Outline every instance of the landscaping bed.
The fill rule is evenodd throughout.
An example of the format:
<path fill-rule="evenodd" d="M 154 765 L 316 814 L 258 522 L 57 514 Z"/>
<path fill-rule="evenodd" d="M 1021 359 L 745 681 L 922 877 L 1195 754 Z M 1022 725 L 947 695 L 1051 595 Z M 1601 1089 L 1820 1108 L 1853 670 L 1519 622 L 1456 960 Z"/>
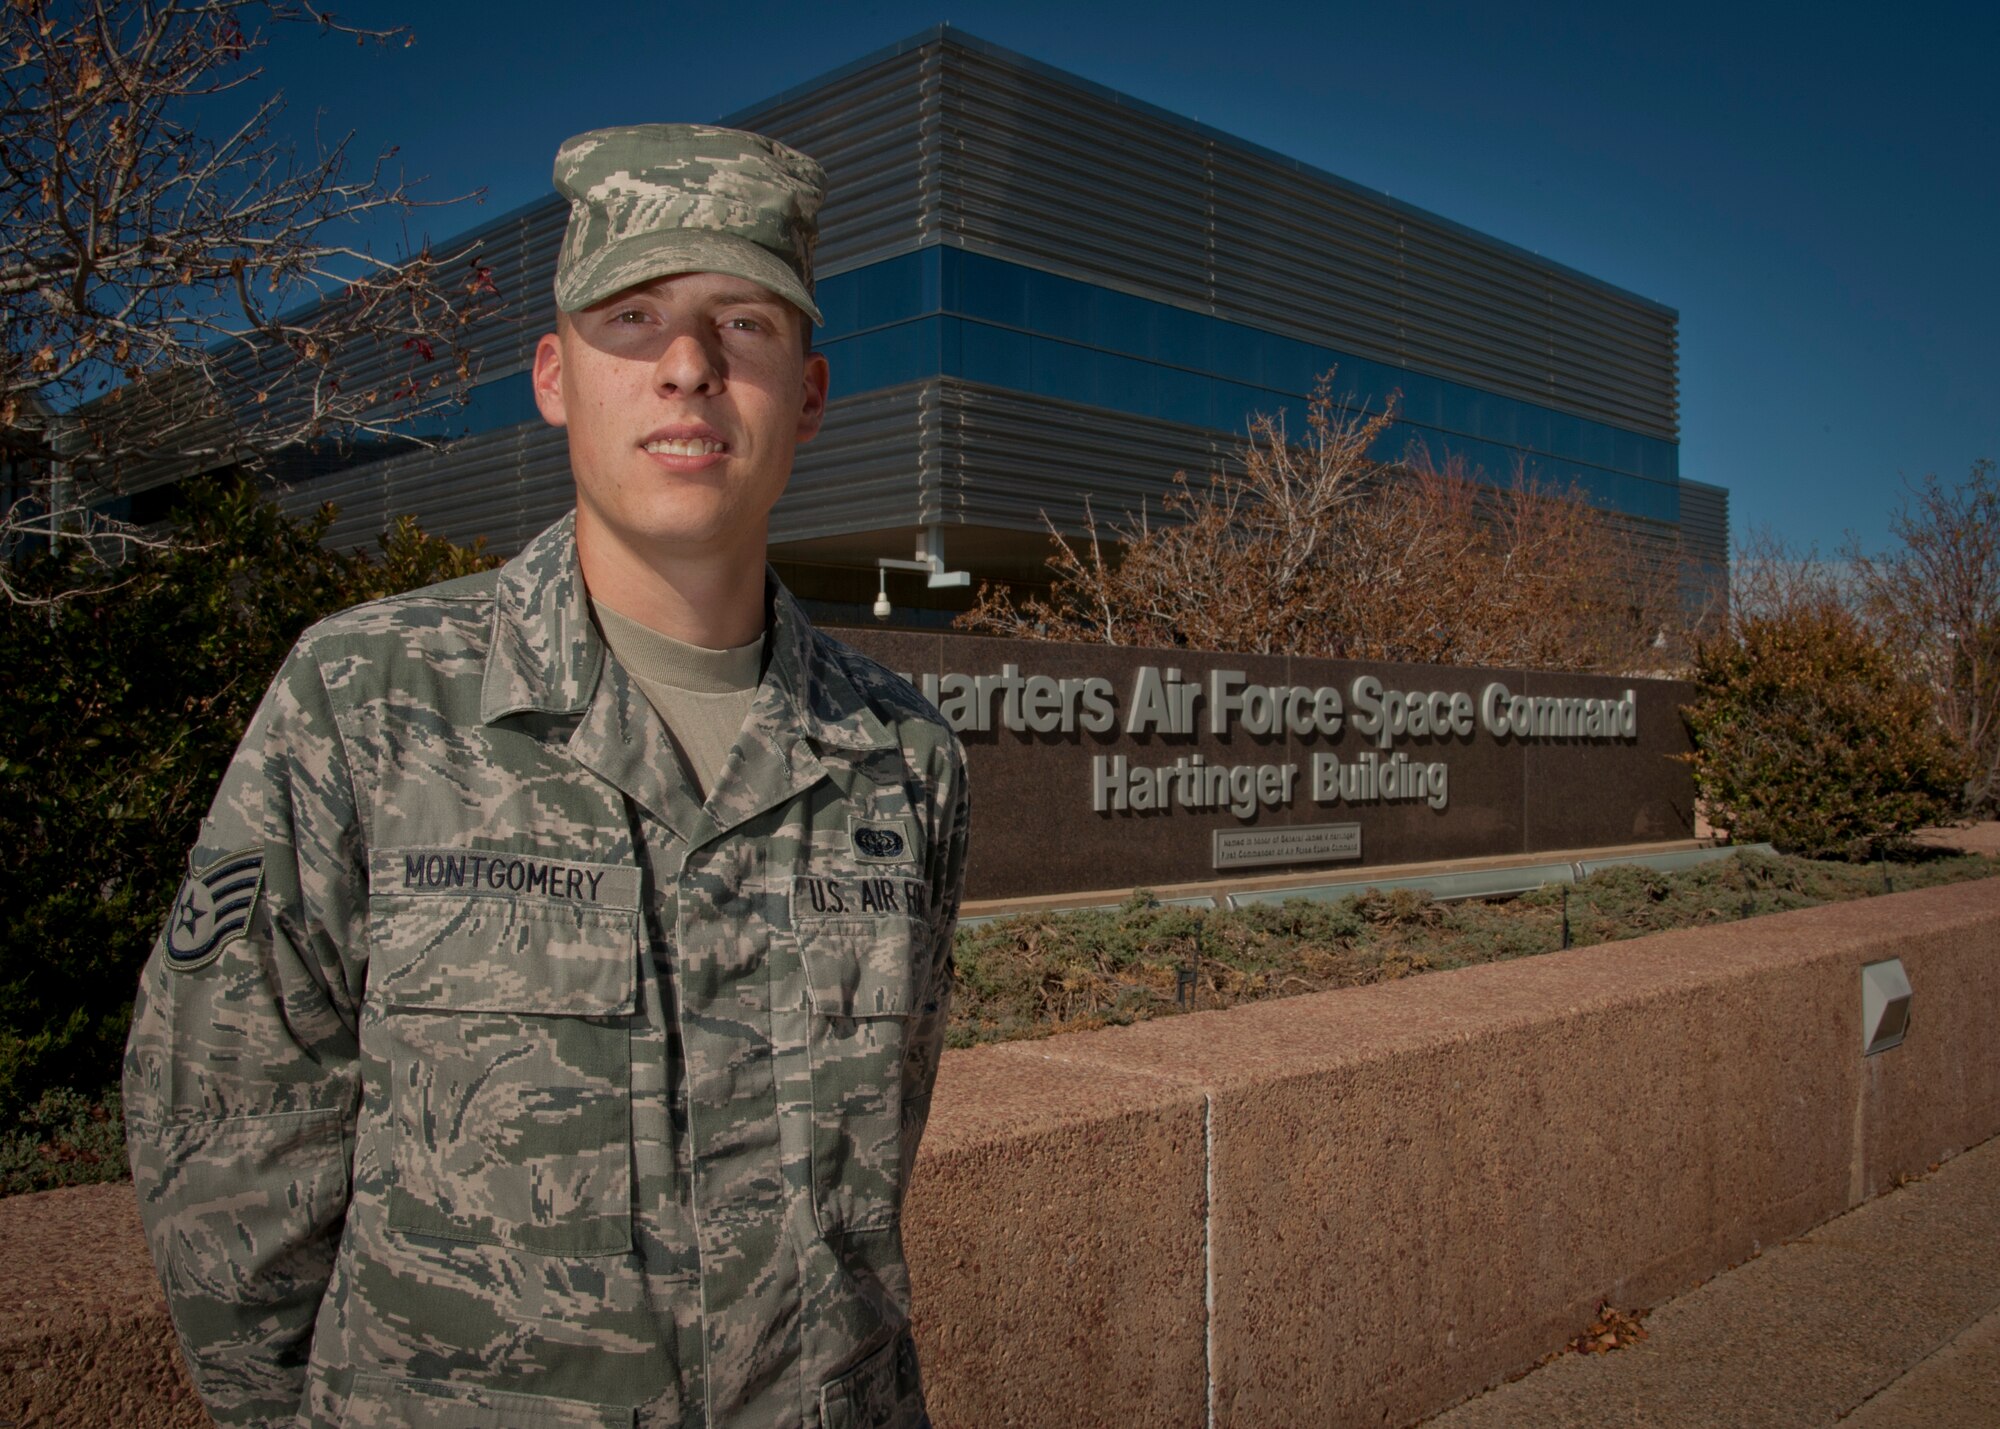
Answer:
<path fill-rule="evenodd" d="M 2000 874 L 2000 858 L 1919 848 L 1900 858 L 1876 863 L 1830 862 L 1746 851 L 1671 874 L 1630 865 L 1602 870 L 1571 886 L 1550 886 L 1512 899 L 1440 903 L 1412 890 L 1352 895 L 1331 903 L 1300 899 L 1230 911 L 1164 906 L 1142 891 L 1117 910 L 1021 913 L 960 932 L 949 1045 L 959 1047 L 1084 1030 L 1271 998 L 1342 988 L 1575 947 L 1614 943 L 1655 933 Z"/>

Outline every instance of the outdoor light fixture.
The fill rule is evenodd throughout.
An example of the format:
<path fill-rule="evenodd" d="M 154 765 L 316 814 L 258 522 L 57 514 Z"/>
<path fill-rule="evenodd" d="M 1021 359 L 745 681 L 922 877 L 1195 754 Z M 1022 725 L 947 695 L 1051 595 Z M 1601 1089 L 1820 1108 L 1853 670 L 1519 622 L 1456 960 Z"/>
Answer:
<path fill-rule="evenodd" d="M 947 571 L 943 551 L 942 527 L 931 525 L 923 528 L 914 559 L 878 558 L 878 595 L 871 610 L 877 620 L 887 620 L 893 609 L 886 594 L 886 573 L 891 570 L 918 572 L 926 575 L 928 588 L 969 588 L 972 579 L 969 571 Z"/>
<path fill-rule="evenodd" d="M 1864 1056 L 1873 1055 L 1899 1045 L 1907 1034 L 1912 990 L 1900 958 L 1865 964 L 1862 968 L 1862 988 Z"/>

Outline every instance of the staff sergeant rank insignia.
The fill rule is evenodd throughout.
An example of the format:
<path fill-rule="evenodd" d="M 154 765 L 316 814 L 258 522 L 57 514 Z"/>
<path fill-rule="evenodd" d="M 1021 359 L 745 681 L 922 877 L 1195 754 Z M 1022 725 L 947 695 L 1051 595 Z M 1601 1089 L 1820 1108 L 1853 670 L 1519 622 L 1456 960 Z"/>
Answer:
<path fill-rule="evenodd" d="M 263 857 L 258 851 L 226 855 L 206 869 L 192 871 L 182 884 L 171 913 L 165 937 L 168 966 L 187 972 L 212 962 L 229 942 L 241 936 L 247 927 L 262 881 Z"/>

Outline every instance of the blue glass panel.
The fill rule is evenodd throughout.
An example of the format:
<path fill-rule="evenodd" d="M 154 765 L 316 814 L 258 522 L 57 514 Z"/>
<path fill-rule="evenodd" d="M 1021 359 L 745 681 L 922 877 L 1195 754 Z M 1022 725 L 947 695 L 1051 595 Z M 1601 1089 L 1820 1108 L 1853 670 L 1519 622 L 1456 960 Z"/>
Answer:
<path fill-rule="evenodd" d="M 1388 392 L 1400 387 L 1402 398 L 1398 410 L 1411 421 L 1434 427 L 1443 423 L 1447 384 L 1423 374 L 1415 373 L 1402 373 L 1400 382 L 1390 384 L 1383 391 L 1384 401 Z"/>
<path fill-rule="evenodd" d="M 1482 430 L 1477 395 L 1461 387 L 1449 387 L 1441 394 L 1439 427 L 1444 430 L 1470 436 Z"/>
<path fill-rule="evenodd" d="M 1252 360 L 1243 364 L 1239 375 L 1243 380 L 1299 394 L 1309 393 L 1328 366 L 1324 353 L 1310 345 L 1285 337 L 1254 344 L 1248 355 Z M 1371 370 L 1376 366 L 1361 359 L 1348 358 L 1342 360 L 1334 377 L 1334 391 L 1340 395 L 1352 390 L 1359 394 L 1374 392 L 1378 387 L 1380 372 Z"/>
<path fill-rule="evenodd" d="M 820 344 L 820 350 L 827 356 L 831 372 L 831 396 L 838 398 L 893 386 L 939 373 L 940 319 L 932 318 L 903 323 Z"/>
<path fill-rule="evenodd" d="M 940 246 L 932 250 L 937 253 L 940 266 L 940 305 L 942 310 L 955 313 L 964 311 L 966 306 L 963 295 L 963 254 L 959 249 Z"/>
<path fill-rule="evenodd" d="M 848 281 L 854 274 L 845 274 L 818 282 L 814 296 L 825 320 L 817 330 L 816 337 L 821 344 L 856 330 L 861 325 L 859 284 Z"/>
<path fill-rule="evenodd" d="M 1197 374 L 1173 368 L 1157 368 L 1158 380 L 1154 390 L 1153 414 L 1168 420 L 1177 420 L 1205 427 L 1219 427 L 1225 424 L 1243 396 L 1254 396 L 1263 410 L 1271 410 L 1273 393 L 1251 393 L 1216 383 Z M 1241 431 L 1243 416 L 1238 414 L 1232 428 Z"/>
<path fill-rule="evenodd" d="M 1032 370 L 1029 355 L 1031 339 L 1027 334 L 969 322 L 960 322 L 960 363 L 953 373 L 968 380 L 1021 390 L 1032 390 Z"/>
<path fill-rule="evenodd" d="M 1608 465 L 1618 470 L 1638 473 L 1641 463 L 1639 451 L 1640 439 L 1637 434 L 1614 430 L 1611 437 L 1612 455 Z"/>
<path fill-rule="evenodd" d="M 1241 325 L 1213 322 L 1196 315 L 1182 314 L 1183 318 L 1202 327 L 1207 337 L 1206 347 L 1209 357 L 1208 371 L 1220 376 L 1242 380 L 1253 380 L 1258 368 L 1263 335 Z"/>
<path fill-rule="evenodd" d="M 1092 378 L 1117 365 L 1120 359 L 1104 354 L 1090 353 L 1071 344 L 1050 342 L 1039 338 L 1020 336 L 1029 374 L 1027 388 L 1038 393 L 1095 405 L 1110 405 Z M 1153 407 L 1139 393 L 1128 394 L 1125 409 L 1149 414 Z"/>
<path fill-rule="evenodd" d="M 1455 455 L 1503 480 L 1527 457 L 1544 480 L 1585 482 L 1591 491 L 1639 514 L 1677 512 L 1678 446 L 1667 442 L 1469 386 L 955 248 L 935 246 L 825 280 L 818 295 L 828 318 L 820 344 L 833 361 L 835 394 L 847 395 L 944 373 L 999 386 L 1242 435 L 1252 414 L 1286 412 L 1289 428 L 1302 431 L 1306 398 L 1321 373 L 1333 367 L 1335 398 L 1378 412 L 1398 392 L 1400 420 L 1384 439 L 1384 455 L 1401 456 L 1412 438 L 1421 438 L 1436 461 Z"/>
<path fill-rule="evenodd" d="M 1668 467 L 1662 460 L 1662 449 L 1671 450 L 1668 444 L 1650 441 L 1642 437 L 1634 436 L 1635 458 L 1632 468 L 1637 474 L 1654 481 L 1677 481 L 1677 462 Z"/>
<path fill-rule="evenodd" d="M 944 249 L 937 246 L 921 249 L 918 256 L 922 258 L 922 280 L 921 311 L 928 313 L 939 311 L 944 307 L 942 291 L 942 272 Z"/>
<path fill-rule="evenodd" d="M 926 249 L 892 258 L 825 279 L 817 284 L 814 297 L 825 319 L 817 334 L 821 345 L 865 329 L 901 322 L 938 309 L 935 249 Z"/>
<path fill-rule="evenodd" d="M 1553 450 L 1553 413 L 1546 409 L 1523 403 L 1516 402 L 1509 405 L 1513 408 L 1514 437 L 1515 443 L 1540 451 Z"/>
<path fill-rule="evenodd" d="M 962 374 L 966 369 L 964 354 L 964 332 L 966 325 L 960 318 L 948 316 L 942 318 L 939 348 L 939 369 L 940 373 Z"/>
<path fill-rule="evenodd" d="M 1641 438 L 1641 449 L 1643 457 L 1642 474 L 1653 480 L 1678 483 L 1678 445 L 1650 438 Z"/>
<path fill-rule="evenodd" d="M 1569 450 L 1554 454 L 1579 459 L 1595 465 L 1610 466 L 1615 461 L 1616 450 L 1613 430 L 1599 423 L 1579 421 L 1576 438 Z"/>
<path fill-rule="evenodd" d="M 1194 315 L 1166 304 L 1150 303 L 1146 321 L 1144 350 L 1161 363 L 1196 370 L 1217 371 L 1218 356 L 1215 347 L 1217 325 L 1202 322 Z"/>
<path fill-rule="evenodd" d="M 463 405 L 431 412 L 419 421 L 397 425 L 398 434 L 429 439 L 454 439 L 541 420 L 533 395 L 531 372 L 523 371 L 479 384 L 469 389 Z M 359 443 L 381 445 L 377 439 L 356 438 Z M 388 444 L 393 447 L 397 439 L 389 437 Z M 328 445 L 327 451 L 339 446 L 337 442 Z"/>
<path fill-rule="evenodd" d="M 1581 419 L 1569 414 L 1549 411 L 1546 418 L 1547 440 L 1537 444 L 1537 450 L 1547 453 L 1563 453 L 1576 451 L 1581 439 L 1579 434 L 1583 424 Z"/>
<path fill-rule="evenodd" d="M 1674 445 L 1584 421 L 1544 407 L 1345 354 L 1253 328 L 980 255 L 947 248 L 943 289 L 949 309 L 971 318 L 1011 326 L 1248 385 L 1305 395 L 1321 372 L 1337 366 L 1336 387 L 1378 408 L 1393 391 L 1403 392 L 1402 410 L 1414 419 L 1485 439 L 1526 446 L 1553 456 L 1664 476 Z"/>
<path fill-rule="evenodd" d="M 976 316 L 993 322 L 1026 327 L 1029 313 L 1028 282 L 1040 275 L 1027 268 L 959 253 L 958 311 L 968 316 Z"/>
<path fill-rule="evenodd" d="M 1136 330 L 1128 315 L 1111 313 L 1113 294 L 1090 285 L 1071 283 L 1040 272 L 1029 272 L 1021 288 L 1022 314 L 1019 325 L 1041 334 L 1077 342 L 1090 342 L 1100 333 L 1115 332 L 1130 333 Z M 994 321 L 1012 320 L 995 316 Z M 1136 331 L 1144 332 L 1142 323 Z"/>

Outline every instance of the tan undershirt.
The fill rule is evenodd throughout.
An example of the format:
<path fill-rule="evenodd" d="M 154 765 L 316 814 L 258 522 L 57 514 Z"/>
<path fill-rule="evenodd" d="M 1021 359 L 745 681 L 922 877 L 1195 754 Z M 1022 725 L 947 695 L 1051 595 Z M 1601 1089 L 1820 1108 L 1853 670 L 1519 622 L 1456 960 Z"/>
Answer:
<path fill-rule="evenodd" d="M 716 651 L 677 641 L 593 600 L 594 613 L 610 650 L 662 719 L 703 801 L 714 785 L 747 718 L 760 677 L 764 636 L 745 646 Z"/>

